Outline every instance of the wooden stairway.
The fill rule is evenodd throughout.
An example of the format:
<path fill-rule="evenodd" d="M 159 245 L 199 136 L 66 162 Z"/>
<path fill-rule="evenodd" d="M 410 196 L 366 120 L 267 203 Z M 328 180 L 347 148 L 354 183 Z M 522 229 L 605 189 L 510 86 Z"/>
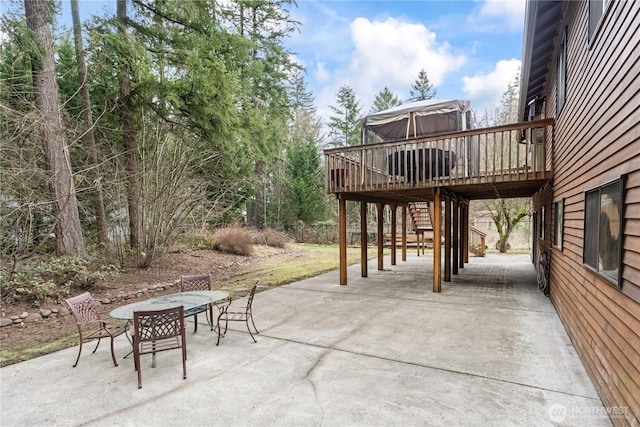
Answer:
<path fill-rule="evenodd" d="M 433 229 L 432 224 L 433 206 L 428 202 L 416 202 L 412 203 L 409 203 L 409 209 L 411 213 L 413 226 L 417 235 L 423 235 L 423 241 L 427 247 L 432 248 L 433 246 Z"/>
<path fill-rule="evenodd" d="M 429 202 L 416 202 L 412 203 L 409 203 L 409 209 L 411 213 L 413 222 L 414 229 L 417 231 L 433 231 L 432 222 L 432 212 L 433 208 Z"/>
<path fill-rule="evenodd" d="M 433 205 L 428 202 L 415 202 L 409 204 L 409 209 L 411 213 L 414 227 L 416 234 L 423 234 L 425 242 L 428 248 L 433 248 L 433 228 L 432 224 L 433 210 Z M 469 251 L 475 255 L 484 258 L 486 246 L 485 241 L 486 237 L 485 233 L 473 227 L 468 227 L 469 239 Z"/>

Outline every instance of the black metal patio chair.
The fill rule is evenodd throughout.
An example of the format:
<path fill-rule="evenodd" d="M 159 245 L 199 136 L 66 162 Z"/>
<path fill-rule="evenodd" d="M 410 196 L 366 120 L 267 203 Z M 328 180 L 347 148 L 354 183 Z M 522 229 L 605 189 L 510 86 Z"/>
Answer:
<path fill-rule="evenodd" d="M 246 306 L 235 309 L 231 305 L 233 300 L 231 299 L 225 304 L 220 307 L 220 313 L 217 320 L 218 339 L 216 345 L 219 345 L 220 338 L 227 333 L 228 322 L 232 321 L 241 322 L 245 322 L 250 335 L 254 342 L 257 342 L 254 337 L 249 322 L 250 321 L 256 334 L 260 333 L 259 332 L 256 327 L 253 318 L 252 305 L 255 294 L 260 281 L 259 278 L 252 288 L 249 295 Z M 225 327 L 224 332 L 221 331 L 221 322 L 225 322 Z"/>

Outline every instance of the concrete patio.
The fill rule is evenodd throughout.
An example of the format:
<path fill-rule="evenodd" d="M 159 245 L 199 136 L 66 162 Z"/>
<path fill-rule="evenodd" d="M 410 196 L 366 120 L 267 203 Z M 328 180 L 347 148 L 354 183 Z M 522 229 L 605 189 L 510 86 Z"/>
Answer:
<path fill-rule="evenodd" d="M 543 426 L 547 425 L 609 426 L 610 420 L 549 299 L 537 291 L 534 269 L 527 255 L 474 257 L 451 283 L 443 282 L 441 294 L 431 292 L 432 257 L 412 255 L 392 267 L 386 257 L 384 271 L 377 271 L 375 262 L 369 265 L 369 278 L 360 278 L 360 265 L 349 267 L 349 286 L 338 286 L 338 271 L 258 293 L 253 304 L 259 333 L 255 345 L 239 322 L 216 347 L 216 334 L 202 325 L 196 334 L 188 327 L 187 380 L 182 379 L 179 351 L 158 353 L 158 368 L 150 368 L 151 357 L 142 360 L 143 389 L 138 389 L 132 357 L 120 361 L 120 366 L 114 368 L 106 342 L 93 354 L 87 345 L 77 368 L 73 368 L 77 347 L 0 369 L 2 426 L 197 426 L 214 425 L 237 426 L 387 426 L 391 425 L 450 426 Z M 131 348 L 123 335 L 117 339 L 116 355 L 121 359 Z"/>

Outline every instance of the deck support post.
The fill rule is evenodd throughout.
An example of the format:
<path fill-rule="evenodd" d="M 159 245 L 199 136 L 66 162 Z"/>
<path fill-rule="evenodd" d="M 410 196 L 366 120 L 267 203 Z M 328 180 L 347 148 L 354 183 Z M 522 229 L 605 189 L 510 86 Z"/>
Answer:
<path fill-rule="evenodd" d="M 458 200 L 453 200 L 453 222 L 452 226 L 453 230 L 453 237 L 452 246 L 453 258 L 452 273 L 458 275 L 459 246 L 459 240 L 460 236 L 459 227 L 459 204 Z"/>
<path fill-rule="evenodd" d="M 361 260 L 361 277 L 368 277 L 368 256 L 367 252 L 368 246 L 367 219 L 367 203 L 363 201 L 360 204 L 360 225 L 361 223 L 360 232 Z"/>
<path fill-rule="evenodd" d="M 396 265 L 396 255 L 397 247 L 396 241 L 397 231 L 397 205 L 393 204 L 391 207 L 391 265 Z"/>
<path fill-rule="evenodd" d="M 402 260 L 403 262 L 407 260 L 407 236 L 406 232 L 407 228 L 407 206 L 405 205 L 403 206 L 402 207 L 402 221 L 401 219 L 402 227 Z M 416 234 L 416 238 L 417 240 L 417 236 Z"/>
<path fill-rule="evenodd" d="M 464 248 L 465 234 L 466 232 L 464 224 L 465 224 L 464 219 L 464 203 L 462 202 L 460 203 L 459 222 L 459 245 L 458 262 L 459 268 L 464 268 Z"/>
<path fill-rule="evenodd" d="M 441 190 L 438 186 L 435 190 L 434 198 L 433 233 L 433 244 L 434 248 L 433 253 L 433 292 L 437 293 L 441 292 L 441 219 L 442 215 L 441 208 Z"/>
<path fill-rule="evenodd" d="M 468 233 L 469 227 L 469 203 L 464 203 L 463 206 L 464 216 L 464 220 L 463 224 L 464 228 L 464 245 L 462 246 L 464 255 L 464 263 L 469 263 L 469 231 Z"/>
<path fill-rule="evenodd" d="M 384 244 L 384 204 L 380 203 L 376 203 L 377 213 L 377 253 L 378 269 L 379 271 L 383 270 Z"/>
<path fill-rule="evenodd" d="M 343 195 L 339 195 L 339 267 L 340 285 L 347 285 L 347 256 L 346 215 L 347 212 L 346 207 L 346 200 Z"/>
<path fill-rule="evenodd" d="M 444 197 L 445 211 L 444 230 L 445 236 L 445 247 L 444 270 L 444 282 L 451 282 L 451 260 L 452 256 L 451 249 L 451 211 L 452 199 L 449 197 Z"/>

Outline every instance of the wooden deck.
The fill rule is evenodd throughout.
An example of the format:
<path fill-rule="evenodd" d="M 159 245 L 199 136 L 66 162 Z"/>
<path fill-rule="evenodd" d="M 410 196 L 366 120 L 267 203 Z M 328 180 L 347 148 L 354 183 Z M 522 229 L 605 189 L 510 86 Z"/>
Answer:
<path fill-rule="evenodd" d="M 521 197 L 530 197 L 553 177 L 550 152 L 554 123 L 553 118 L 531 122 L 445 134 L 432 137 L 409 139 L 400 141 L 345 147 L 325 150 L 326 189 L 328 193 L 339 194 L 347 200 L 403 204 L 411 202 L 433 200 L 434 190 L 439 187 L 445 192 L 466 200 Z"/>

